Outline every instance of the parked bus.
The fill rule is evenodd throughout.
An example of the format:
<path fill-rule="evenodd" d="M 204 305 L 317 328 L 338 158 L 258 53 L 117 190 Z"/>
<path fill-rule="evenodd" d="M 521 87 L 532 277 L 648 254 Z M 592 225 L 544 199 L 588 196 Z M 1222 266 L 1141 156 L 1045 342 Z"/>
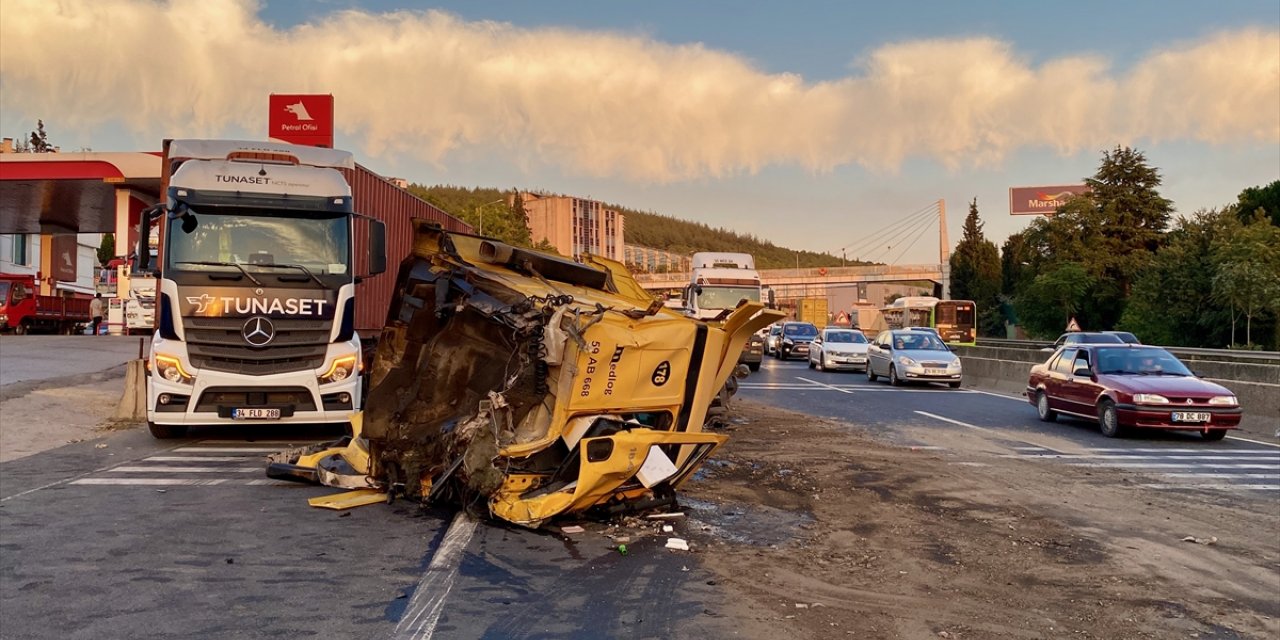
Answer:
<path fill-rule="evenodd" d="M 925 327 L 935 329 L 944 341 L 954 344 L 972 345 L 976 344 L 976 305 L 973 301 L 963 300 L 939 300 L 938 298 L 923 296 L 900 297 L 888 306 L 880 309 L 887 329 L 899 329 L 911 327 Z"/>

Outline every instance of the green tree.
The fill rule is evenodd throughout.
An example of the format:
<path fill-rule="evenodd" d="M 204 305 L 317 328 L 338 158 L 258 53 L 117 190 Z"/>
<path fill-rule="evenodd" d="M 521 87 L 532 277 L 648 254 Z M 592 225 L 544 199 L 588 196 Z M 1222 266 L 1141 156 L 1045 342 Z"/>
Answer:
<path fill-rule="evenodd" d="M 1118 328 L 1133 332 L 1146 342 L 1159 345 L 1219 348 L 1229 343 L 1230 310 L 1222 306 L 1213 295 L 1213 280 L 1217 267 L 1212 249 L 1220 236 L 1232 233 L 1240 226 L 1230 211 L 1202 211 L 1178 222 L 1168 235 L 1165 244 L 1135 280 L 1132 292 Z"/>
<path fill-rule="evenodd" d="M 1252 329 L 1254 317 L 1267 312 L 1280 311 L 1280 229 L 1259 213 L 1248 225 L 1237 225 L 1232 231 L 1217 238 L 1213 248 L 1213 258 L 1217 265 L 1212 287 L 1214 296 L 1231 307 L 1231 343 L 1235 345 L 1238 314 L 1245 317 L 1245 345 L 1253 346 Z"/>
<path fill-rule="evenodd" d="M 1241 222 L 1246 224 L 1253 220 L 1255 214 L 1260 210 L 1267 216 L 1273 225 L 1280 226 L 1280 179 L 1264 186 L 1246 188 L 1239 194 L 1236 209 L 1237 215 Z"/>
<path fill-rule="evenodd" d="M 1158 169 L 1148 166 L 1143 153 L 1126 147 L 1118 147 L 1105 153 L 1097 173 L 1086 181 L 1091 190 L 1088 194 L 1072 198 L 1052 216 L 1035 220 L 1026 232 L 1033 273 L 1046 274 L 1065 262 L 1077 263 L 1090 276 L 1091 288 L 1081 301 L 1078 318 L 1082 325 L 1097 329 L 1112 328 L 1121 317 L 1135 277 L 1150 261 L 1161 243 L 1172 212 L 1172 204 L 1156 191 L 1161 181 Z"/>
<path fill-rule="evenodd" d="M 968 214 L 964 222 L 962 237 L 950 258 L 950 298 L 961 300 L 974 300 L 979 311 L 978 326 L 980 334 L 989 336 L 1004 335 L 1003 320 L 999 307 L 999 296 L 1001 288 L 1001 260 L 996 246 L 985 237 L 975 198 L 970 205 Z"/>
<path fill-rule="evenodd" d="M 1018 298 L 1015 306 L 1022 325 L 1030 334 L 1040 337 L 1052 337 L 1062 332 L 1073 317 L 1078 317 L 1088 293 L 1094 287 L 1096 278 L 1081 264 L 1073 262 L 1061 262 L 1048 271 L 1037 276 Z"/>
<path fill-rule="evenodd" d="M 38 125 L 36 131 L 31 132 L 29 136 L 29 150 L 33 153 L 48 153 L 55 152 L 57 149 L 50 144 L 42 120 L 38 120 Z"/>
<path fill-rule="evenodd" d="M 100 266 L 104 266 L 116 256 L 115 249 L 115 243 L 114 234 L 108 233 L 102 235 L 100 246 L 97 250 L 97 259 Z"/>

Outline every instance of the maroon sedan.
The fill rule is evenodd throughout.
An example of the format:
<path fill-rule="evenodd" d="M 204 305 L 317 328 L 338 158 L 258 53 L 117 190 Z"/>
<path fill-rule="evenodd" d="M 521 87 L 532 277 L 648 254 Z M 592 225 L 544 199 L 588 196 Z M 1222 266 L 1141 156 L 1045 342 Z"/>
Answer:
<path fill-rule="evenodd" d="M 1160 347 L 1123 344 L 1080 344 L 1060 347 L 1045 363 L 1032 367 L 1026 393 L 1042 421 L 1054 421 L 1059 413 L 1099 421 L 1103 435 L 1116 438 L 1127 428 L 1155 428 L 1199 431 L 1205 440 L 1219 440 L 1238 425 L 1242 411 L 1234 394 L 1223 386 L 1198 378 L 1176 357 Z"/>

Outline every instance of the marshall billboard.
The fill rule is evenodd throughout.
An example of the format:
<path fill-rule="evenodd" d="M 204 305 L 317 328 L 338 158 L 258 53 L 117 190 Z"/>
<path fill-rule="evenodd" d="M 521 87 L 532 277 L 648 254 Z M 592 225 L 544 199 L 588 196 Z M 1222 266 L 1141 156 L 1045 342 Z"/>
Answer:
<path fill-rule="evenodd" d="M 334 128 L 333 123 L 334 104 L 333 95 L 303 94 L 271 94 L 269 101 L 269 138 L 293 144 L 333 148 Z"/>
<path fill-rule="evenodd" d="M 1090 190 L 1084 185 L 1061 185 L 1057 186 L 1018 187 L 1010 188 L 1010 214 L 1015 215 L 1043 215 L 1052 214 L 1072 197 L 1084 194 Z"/>

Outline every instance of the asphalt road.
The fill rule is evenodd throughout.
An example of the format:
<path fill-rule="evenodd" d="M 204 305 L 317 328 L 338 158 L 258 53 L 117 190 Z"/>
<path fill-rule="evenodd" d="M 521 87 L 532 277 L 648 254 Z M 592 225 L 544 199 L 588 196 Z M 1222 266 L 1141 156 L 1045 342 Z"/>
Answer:
<path fill-rule="evenodd" d="M 127 361 L 138 357 L 140 341 L 144 352 L 150 338 L 117 336 L 0 335 L 0 387 L 19 382 L 30 382 L 90 374 L 120 366 Z"/>
<path fill-rule="evenodd" d="M 715 612 L 725 597 L 693 555 L 660 549 L 662 538 L 637 541 L 623 557 L 602 536 L 567 536 L 466 520 L 453 513 L 405 504 L 377 505 L 340 513 L 310 508 L 305 499 L 336 491 L 269 480 L 263 474 L 265 453 L 335 436 L 301 427 L 238 426 L 195 432 L 189 440 L 155 441 L 141 429 L 119 432 L 0 464 L 0 638 L 316 637 L 357 638 L 618 638 L 727 637 L 734 625 Z M 1234 439 L 1209 444 L 1190 434 L 1153 433 L 1127 439 L 1105 439 L 1091 423 L 1066 419 L 1051 424 L 1039 423 L 1032 407 L 1020 398 L 938 386 L 895 388 L 856 373 L 813 372 L 803 363 L 766 360 L 762 369 L 743 382 L 741 396 L 787 409 L 840 419 L 900 445 L 932 449 L 967 464 L 984 465 L 1015 457 L 1058 464 L 1128 470 L 1141 490 L 1186 492 L 1192 499 L 1274 501 L 1280 496 L 1280 447 Z"/>
<path fill-rule="evenodd" d="M 861 372 L 827 372 L 810 370 L 804 360 L 782 361 L 767 357 L 760 370 L 744 380 L 738 395 L 785 409 L 838 419 L 866 428 L 884 439 L 907 446 L 949 449 L 956 454 L 975 458 L 971 464 L 990 464 L 980 455 L 1011 456 L 1081 467 L 1086 473 L 1090 467 L 1126 470 L 1134 474 L 1134 485 L 1150 490 L 1225 493 L 1238 499 L 1280 500 L 1280 446 L 1231 434 L 1221 442 L 1206 442 L 1193 432 L 1145 431 L 1114 439 L 1103 437 L 1095 423 L 1060 415 L 1056 423 L 1040 422 L 1034 408 L 1024 398 L 966 388 L 953 390 L 937 383 L 892 387 L 882 378 L 873 383 Z M 956 433 L 965 433 L 970 443 L 957 442 Z"/>
<path fill-rule="evenodd" d="M 376 505 L 339 513 L 309 507 L 305 499 L 338 491 L 270 480 L 263 475 L 265 453 L 334 436 L 306 428 L 253 429 L 248 427 L 199 432 L 192 440 L 157 441 L 138 429 L 67 446 L 0 465 L 0 638 L 175 638 L 653 638 L 730 635 L 731 627 L 713 611 L 721 596 L 692 555 L 671 553 L 660 547 L 664 539 L 637 540 L 623 557 L 601 536 L 564 537 L 555 533 L 467 521 L 450 511 L 421 509 L 411 504 Z"/>

